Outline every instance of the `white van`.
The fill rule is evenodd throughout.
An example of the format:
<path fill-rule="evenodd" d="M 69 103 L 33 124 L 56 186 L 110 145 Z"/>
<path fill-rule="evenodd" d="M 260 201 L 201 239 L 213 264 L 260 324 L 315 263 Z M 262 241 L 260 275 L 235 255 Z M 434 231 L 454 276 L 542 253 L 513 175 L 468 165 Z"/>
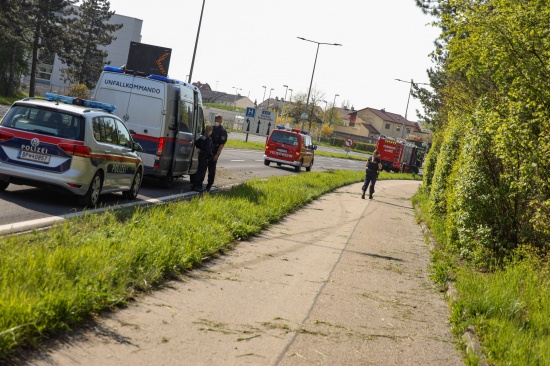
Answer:
<path fill-rule="evenodd" d="M 196 173 L 198 165 L 198 155 L 193 142 L 201 133 L 204 127 L 204 119 L 201 94 L 198 88 L 185 82 L 156 75 L 142 76 L 131 73 L 126 73 L 124 69 L 106 66 L 102 72 L 94 93 L 94 99 L 99 102 L 114 104 L 118 107 L 114 113 L 122 119 L 132 134 L 133 139 L 141 145 L 143 149 L 140 153 L 145 168 L 144 175 L 159 178 L 164 186 L 169 187 L 175 178 Z"/>

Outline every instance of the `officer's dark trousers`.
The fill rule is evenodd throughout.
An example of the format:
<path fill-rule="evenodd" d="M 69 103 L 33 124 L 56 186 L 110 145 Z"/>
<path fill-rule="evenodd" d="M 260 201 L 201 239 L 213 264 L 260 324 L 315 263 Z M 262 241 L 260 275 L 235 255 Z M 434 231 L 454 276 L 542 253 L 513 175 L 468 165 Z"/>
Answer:
<path fill-rule="evenodd" d="M 368 187 L 369 189 L 369 195 L 370 193 L 371 197 L 374 192 L 374 188 L 377 178 L 377 172 L 373 171 L 367 169 L 366 174 L 365 181 L 362 189 L 364 193 Z M 370 184 L 370 188 L 369 188 L 369 184 Z"/>
<path fill-rule="evenodd" d="M 198 167 L 197 172 L 193 175 L 193 179 L 192 183 L 194 187 L 201 187 L 202 189 L 202 186 L 208 165 L 208 159 L 207 159 L 205 154 L 200 153 L 198 157 Z"/>
<path fill-rule="evenodd" d="M 212 159 L 211 158 L 208 162 L 208 175 L 207 188 L 211 188 L 214 183 L 216 172 L 217 160 L 215 161 Z"/>

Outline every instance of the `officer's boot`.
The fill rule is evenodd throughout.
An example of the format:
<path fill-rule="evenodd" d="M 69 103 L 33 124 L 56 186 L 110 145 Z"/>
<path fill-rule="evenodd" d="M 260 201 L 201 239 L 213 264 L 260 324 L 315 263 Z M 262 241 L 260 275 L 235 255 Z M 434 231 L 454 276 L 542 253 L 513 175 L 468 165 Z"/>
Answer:
<path fill-rule="evenodd" d="M 364 199 L 365 199 L 365 195 L 366 191 L 364 190 L 363 189 L 361 198 Z"/>

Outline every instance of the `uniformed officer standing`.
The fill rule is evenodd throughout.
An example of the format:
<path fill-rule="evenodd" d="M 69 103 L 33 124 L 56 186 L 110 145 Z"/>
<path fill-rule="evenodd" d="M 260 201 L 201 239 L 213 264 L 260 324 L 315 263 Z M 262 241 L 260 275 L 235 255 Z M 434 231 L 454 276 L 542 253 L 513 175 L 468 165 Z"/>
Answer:
<path fill-rule="evenodd" d="M 215 115 L 215 122 L 211 136 L 212 141 L 213 145 L 213 151 L 214 155 L 208 162 L 208 179 L 206 189 L 206 191 L 210 191 L 215 179 L 217 162 L 227 140 L 227 132 L 222 125 L 223 121 L 221 115 Z"/>
<path fill-rule="evenodd" d="M 377 179 L 378 173 L 382 169 L 382 165 L 380 159 L 380 154 L 378 150 L 374 150 L 373 154 L 368 160 L 366 164 L 367 169 L 366 170 L 366 175 L 364 184 L 362 188 L 362 199 L 365 199 L 365 195 L 366 191 L 370 183 L 369 195 L 369 199 L 373 199 L 374 187 Z"/>
<path fill-rule="evenodd" d="M 201 192 L 203 189 L 202 184 L 207 171 L 208 161 L 212 159 L 213 155 L 212 146 L 212 141 L 210 137 L 212 133 L 213 127 L 208 124 L 205 128 L 204 134 L 199 137 L 196 141 L 195 146 L 200 150 L 198 156 L 198 168 L 196 173 L 191 176 L 192 186 L 193 191 Z"/>

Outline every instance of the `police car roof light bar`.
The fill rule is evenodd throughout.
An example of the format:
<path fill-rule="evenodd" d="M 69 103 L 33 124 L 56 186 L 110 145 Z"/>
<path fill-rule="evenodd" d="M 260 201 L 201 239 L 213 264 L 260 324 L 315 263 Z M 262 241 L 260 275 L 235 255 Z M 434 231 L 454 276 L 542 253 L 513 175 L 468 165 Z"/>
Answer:
<path fill-rule="evenodd" d="M 104 69 L 102 70 L 107 71 L 120 73 L 124 73 L 124 70 L 121 68 L 119 68 L 111 66 L 104 66 Z"/>
<path fill-rule="evenodd" d="M 66 96 L 50 93 L 45 93 L 45 99 L 49 101 L 55 101 L 73 105 L 78 105 L 85 106 L 91 108 L 96 108 L 104 110 L 111 113 L 116 110 L 116 106 L 112 104 L 104 103 L 88 100 Z"/>

